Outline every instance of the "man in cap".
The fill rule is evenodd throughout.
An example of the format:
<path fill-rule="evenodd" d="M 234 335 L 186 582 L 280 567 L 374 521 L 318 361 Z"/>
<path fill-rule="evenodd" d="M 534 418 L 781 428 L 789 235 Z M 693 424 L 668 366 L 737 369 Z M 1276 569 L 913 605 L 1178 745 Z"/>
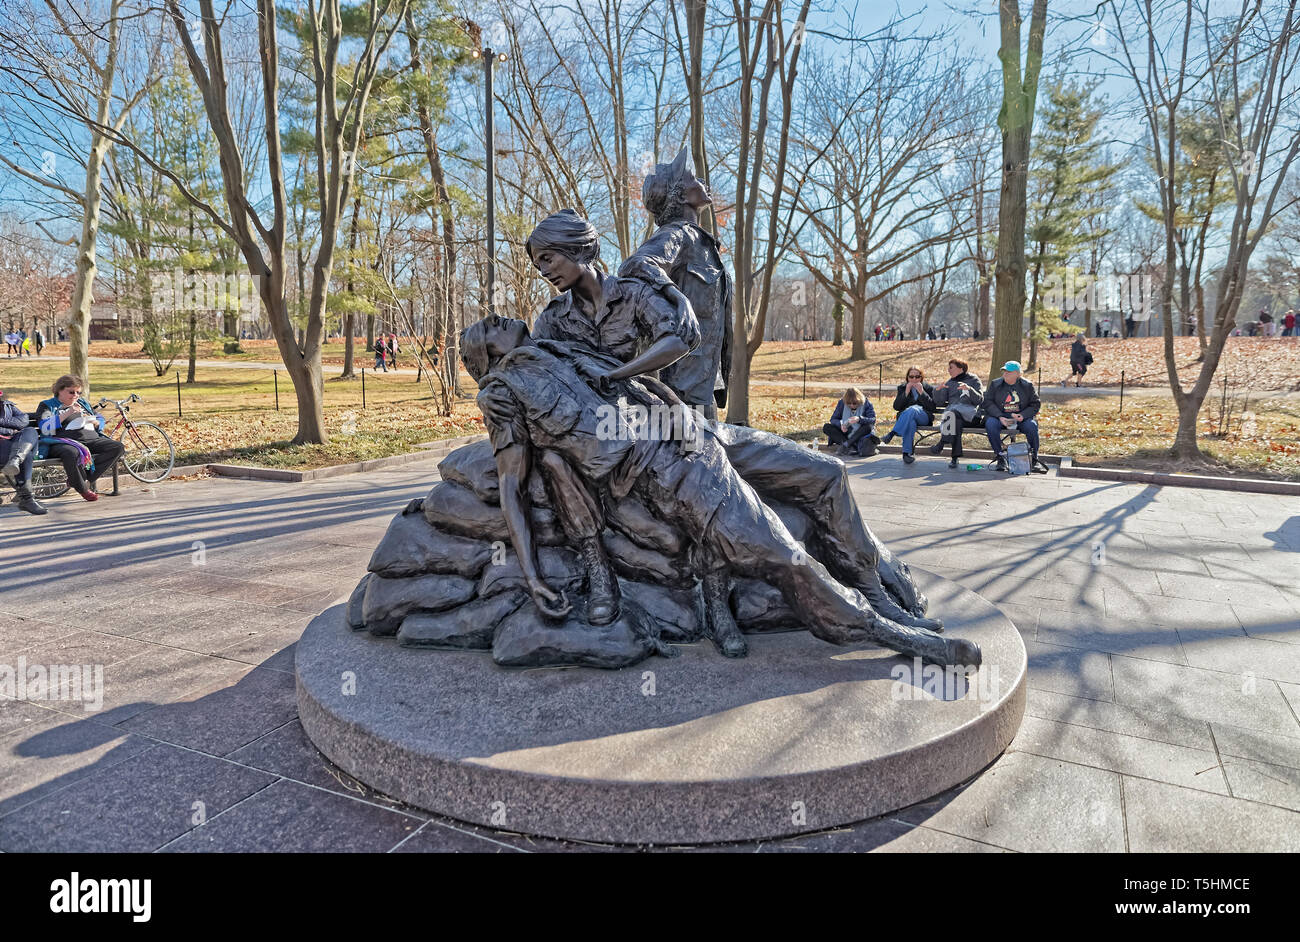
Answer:
<path fill-rule="evenodd" d="M 991 382 L 985 393 L 984 404 L 986 416 L 986 430 L 996 461 L 996 471 L 1008 471 L 1009 467 L 1001 443 L 1001 431 L 1013 428 L 1024 434 L 1031 451 L 1031 470 L 1036 473 L 1047 473 L 1048 468 L 1038 459 L 1039 441 L 1038 426 L 1035 419 L 1041 405 L 1039 397 L 1032 383 L 1022 378 L 1021 363 L 1007 360 L 1003 367 L 1003 376 Z"/>
<path fill-rule="evenodd" d="M 659 227 L 620 267 L 619 276 L 638 278 L 658 288 L 675 306 L 689 305 L 698 323 L 701 339 L 697 348 L 663 371 L 660 377 L 689 405 L 697 407 L 710 419 L 716 418 L 717 407 L 725 405 L 732 336 L 732 283 L 722 262 L 719 245 L 699 223 L 699 211 L 712 203 L 711 195 L 696 176 L 685 147 L 670 164 L 658 164 L 643 184 L 643 203 Z"/>

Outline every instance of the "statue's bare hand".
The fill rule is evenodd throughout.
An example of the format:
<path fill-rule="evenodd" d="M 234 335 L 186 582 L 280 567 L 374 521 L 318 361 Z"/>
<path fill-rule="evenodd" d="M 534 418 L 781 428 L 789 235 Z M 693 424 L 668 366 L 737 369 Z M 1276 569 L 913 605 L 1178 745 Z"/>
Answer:
<path fill-rule="evenodd" d="M 568 601 L 563 592 L 555 592 L 542 579 L 537 579 L 530 583 L 529 589 L 535 605 L 544 616 L 554 619 L 560 619 L 567 615 L 572 609 L 572 605 Z"/>
<path fill-rule="evenodd" d="M 503 426 L 509 424 L 514 414 L 515 405 L 508 391 L 491 385 L 478 399 L 480 408 L 484 413 L 486 420 L 493 424 Z"/>

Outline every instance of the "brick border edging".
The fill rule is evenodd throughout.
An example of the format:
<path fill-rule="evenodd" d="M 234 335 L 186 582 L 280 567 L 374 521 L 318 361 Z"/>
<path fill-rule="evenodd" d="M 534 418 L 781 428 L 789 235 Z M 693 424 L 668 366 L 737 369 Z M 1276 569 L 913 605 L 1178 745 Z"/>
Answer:
<path fill-rule="evenodd" d="M 1192 487 L 1238 492 L 1278 494 L 1292 496 L 1300 496 L 1300 482 L 1247 478 L 1218 477 L 1214 476 L 1096 467 L 1075 467 L 1071 458 L 1065 458 L 1057 472 L 1059 477 L 1117 481 L 1129 483 Z"/>
<path fill-rule="evenodd" d="M 173 469 L 172 476 L 190 475 L 206 471 L 214 476 L 250 480 L 265 480 L 292 483 L 331 478 L 348 474 L 400 466 L 431 457 L 443 457 L 460 446 L 487 439 L 484 433 L 417 444 L 416 451 L 364 461 L 304 470 L 291 470 L 215 463 L 181 466 Z M 124 473 L 120 479 L 123 486 L 146 486 Z"/>
<path fill-rule="evenodd" d="M 486 432 L 420 444 L 415 446 L 421 450 L 397 455 L 340 465 L 297 471 L 237 465 L 209 464 L 208 471 L 218 476 L 248 479 L 269 480 L 285 482 L 300 482 L 330 478 L 349 474 L 400 466 L 431 457 L 444 456 L 460 446 L 486 439 Z"/>

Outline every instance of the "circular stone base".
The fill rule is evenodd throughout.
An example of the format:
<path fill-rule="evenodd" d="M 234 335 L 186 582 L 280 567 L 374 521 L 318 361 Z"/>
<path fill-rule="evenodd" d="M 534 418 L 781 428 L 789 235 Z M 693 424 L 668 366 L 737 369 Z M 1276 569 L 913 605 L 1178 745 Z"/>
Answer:
<path fill-rule="evenodd" d="M 767 838 L 820 830 L 882 814 L 933 796 L 978 773 L 1006 748 L 1020 726 L 1026 698 L 1026 651 L 1012 622 L 984 598 L 936 575 L 912 569 L 949 635 L 971 638 L 983 648 L 983 666 L 968 678 L 873 646 L 843 649 L 802 632 L 748 636 L 748 658 L 723 658 L 709 642 L 680 647 L 678 658 L 653 657 L 628 669 L 502 669 L 487 653 L 411 649 L 347 628 L 343 605 L 328 610 L 308 625 L 296 651 L 298 706 L 304 729 L 322 752 L 351 775 L 384 793 L 427 810 L 477 824 L 557 838 L 619 843 L 698 843 Z"/>

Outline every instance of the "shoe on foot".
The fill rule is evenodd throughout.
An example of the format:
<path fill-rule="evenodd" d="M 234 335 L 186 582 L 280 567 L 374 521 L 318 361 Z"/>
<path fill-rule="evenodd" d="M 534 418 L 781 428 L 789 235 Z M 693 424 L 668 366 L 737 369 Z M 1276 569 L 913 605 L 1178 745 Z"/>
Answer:
<path fill-rule="evenodd" d="M 1034 458 L 1031 464 L 1031 473 L 1046 474 L 1049 472 L 1048 467 L 1040 460 L 1036 458 Z"/>
<path fill-rule="evenodd" d="M 1000 454 L 996 456 L 995 469 L 996 471 L 1005 472 L 1009 471 L 1007 460 L 1003 455 Z"/>
<path fill-rule="evenodd" d="M 957 457 L 952 457 L 949 462 L 949 468 L 953 469 L 957 468 L 959 463 Z"/>
<path fill-rule="evenodd" d="M 914 455 L 910 453 L 903 453 L 902 458 L 904 463 L 909 465 L 914 463 L 915 459 Z"/>
<path fill-rule="evenodd" d="M 593 537 L 580 540 L 579 553 L 587 578 L 588 592 L 587 596 L 586 617 L 589 624 L 599 626 L 610 624 L 620 615 L 620 596 L 617 583 L 599 537 Z"/>
<path fill-rule="evenodd" d="M 83 492 L 80 492 L 83 499 L 89 502 L 93 502 L 99 500 L 99 496 L 93 489 L 89 489 Z"/>
<path fill-rule="evenodd" d="M 11 461 L 0 468 L 0 474 L 11 487 L 17 487 L 19 471 L 19 466 L 17 462 Z"/>
<path fill-rule="evenodd" d="M 944 447 L 944 443 L 941 439 L 936 443 L 928 447 L 931 455 L 937 456 L 942 453 Z"/>
<path fill-rule="evenodd" d="M 20 509 L 32 515 L 45 515 L 49 511 L 35 499 L 30 492 L 19 494 L 14 504 Z"/>
<path fill-rule="evenodd" d="M 891 430 L 881 440 L 881 444 L 886 444 L 890 443 L 895 436 L 895 432 Z"/>

